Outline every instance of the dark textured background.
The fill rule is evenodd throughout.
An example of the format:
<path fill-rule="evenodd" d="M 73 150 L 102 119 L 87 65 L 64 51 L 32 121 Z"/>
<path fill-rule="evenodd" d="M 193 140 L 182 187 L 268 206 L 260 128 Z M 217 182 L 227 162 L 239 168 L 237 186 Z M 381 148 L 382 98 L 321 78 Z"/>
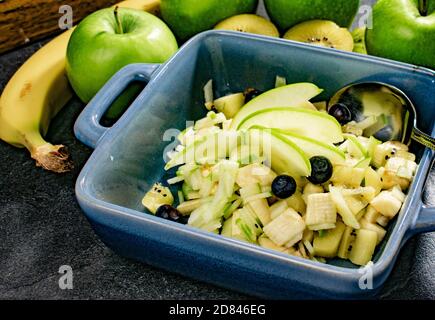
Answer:
<path fill-rule="evenodd" d="M 73 124 L 83 105 L 75 97 L 56 118 L 51 126 L 48 136 L 50 142 L 64 144 L 68 146 L 75 163 L 75 171 L 62 175 L 53 174 L 35 167 L 26 150 L 14 148 L 0 141 L 0 299 L 244 299 L 249 297 L 162 271 L 118 256 L 99 241 L 78 206 L 74 196 L 74 185 L 76 177 L 91 151 L 74 138 L 72 130 Z M 414 237 L 402 249 L 397 263 L 382 292 L 380 297 L 384 299 L 435 299 L 435 232 Z M 0 93 L 7 81 L 22 63 L 44 43 L 39 42 L 13 52 L 0 56 Z M 60 265 L 71 265 L 74 272 L 74 290 L 59 290 L 58 281 L 60 276 L 58 272 Z M 431 186 L 425 191 L 430 204 L 435 205 L 435 169 L 428 182 Z"/>

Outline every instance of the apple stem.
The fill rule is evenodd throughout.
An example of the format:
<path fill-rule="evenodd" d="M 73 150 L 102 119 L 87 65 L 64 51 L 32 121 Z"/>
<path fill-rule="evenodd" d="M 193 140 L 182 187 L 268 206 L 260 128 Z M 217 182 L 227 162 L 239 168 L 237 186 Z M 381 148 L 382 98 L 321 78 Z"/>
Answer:
<path fill-rule="evenodd" d="M 118 34 L 122 34 L 123 32 L 122 24 L 121 24 L 118 13 L 118 6 L 116 6 L 114 10 L 114 13 L 116 22 L 118 29 L 117 27 L 117 32 Z"/>
<path fill-rule="evenodd" d="M 427 13 L 428 5 L 427 0 L 419 0 L 419 11 L 422 16 L 426 16 L 428 12 Z"/>

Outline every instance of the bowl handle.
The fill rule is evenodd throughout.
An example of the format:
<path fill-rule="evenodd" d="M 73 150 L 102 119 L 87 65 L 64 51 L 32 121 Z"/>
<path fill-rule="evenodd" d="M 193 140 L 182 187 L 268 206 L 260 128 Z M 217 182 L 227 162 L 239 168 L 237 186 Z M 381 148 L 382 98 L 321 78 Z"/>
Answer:
<path fill-rule="evenodd" d="M 102 117 L 113 102 L 126 88 L 132 81 L 150 82 L 153 74 L 160 65 L 161 64 L 130 64 L 119 71 L 109 80 L 88 104 L 81 113 L 75 123 L 74 128 L 74 133 L 79 140 L 90 147 L 95 148 L 102 137 L 110 128 L 102 126 L 100 123 Z"/>
<path fill-rule="evenodd" d="M 418 215 L 418 217 L 413 228 L 413 232 L 416 233 L 420 233 L 431 232 L 435 231 L 435 207 L 430 207 L 423 205 L 422 205 L 421 209 Z"/>

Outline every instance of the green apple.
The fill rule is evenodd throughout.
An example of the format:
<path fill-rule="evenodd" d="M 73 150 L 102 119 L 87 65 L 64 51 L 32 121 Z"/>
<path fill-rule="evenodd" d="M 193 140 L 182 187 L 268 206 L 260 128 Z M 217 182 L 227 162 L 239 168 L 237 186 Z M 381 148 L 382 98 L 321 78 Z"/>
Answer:
<path fill-rule="evenodd" d="M 67 53 L 66 71 L 71 84 L 75 92 L 83 102 L 89 102 L 102 86 L 118 71 L 123 67 L 132 63 L 163 63 L 179 49 L 174 35 L 163 21 L 151 14 L 140 10 L 125 8 L 107 8 L 95 12 L 84 19 L 77 27 L 72 34 L 68 44 Z"/>
<path fill-rule="evenodd" d="M 260 95 L 249 102 L 238 112 L 232 121 L 231 126 L 232 129 L 237 129 L 242 121 L 254 113 L 267 108 L 284 107 L 303 107 L 307 101 L 320 94 L 323 90 L 311 83 L 295 83 L 270 90 Z"/>
<path fill-rule="evenodd" d="M 373 28 L 367 30 L 366 40 L 367 50 L 369 54 L 419 65 L 435 69 L 435 0 L 380 0 L 373 8 Z"/>
<path fill-rule="evenodd" d="M 232 16 L 244 13 L 251 13 L 255 11 L 257 6 L 258 0 L 161 0 L 161 5 L 160 7 L 162 16 L 165 21 L 171 28 L 179 39 L 184 41 L 198 33 L 212 28 L 220 21 Z"/>
<path fill-rule="evenodd" d="M 299 23 L 310 20 L 331 20 L 343 27 L 349 27 L 351 24 L 359 8 L 359 0 L 265 0 L 265 4 L 268 14 L 271 19 L 280 29 L 284 31 Z"/>
<path fill-rule="evenodd" d="M 283 130 L 298 134 L 316 140 L 329 144 L 337 143 L 343 141 L 343 136 L 341 127 L 335 118 L 323 112 L 311 110 L 303 108 L 270 108 L 253 113 L 242 121 L 239 126 L 239 129 L 247 129 L 258 126 L 269 128 L 274 128 Z"/>

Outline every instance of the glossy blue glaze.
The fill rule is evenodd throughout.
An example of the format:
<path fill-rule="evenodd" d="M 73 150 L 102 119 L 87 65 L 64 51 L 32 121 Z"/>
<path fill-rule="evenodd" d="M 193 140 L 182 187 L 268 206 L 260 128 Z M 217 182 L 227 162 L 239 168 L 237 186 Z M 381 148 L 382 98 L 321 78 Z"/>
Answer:
<path fill-rule="evenodd" d="M 192 277 L 256 296 L 270 298 L 354 298 L 375 296 L 392 269 L 399 250 L 406 240 L 415 233 L 435 230 L 435 210 L 423 206 L 421 196 L 434 152 L 413 145 L 421 161 L 405 204 L 374 257 L 373 278 L 374 290 L 360 290 L 359 285 L 360 271 L 350 263 L 338 260 L 323 264 L 287 255 L 161 219 L 147 213 L 140 203 L 143 195 L 152 184 L 168 176 L 164 171 L 163 149 L 170 143 L 162 139 L 166 130 L 171 128 L 184 129 L 186 120 L 195 120 L 205 115 L 203 87 L 210 78 L 214 80 L 215 96 L 242 91 L 248 86 L 264 90 L 272 88 L 277 74 L 286 77 L 288 82 L 312 82 L 325 89 L 319 100 L 326 99 L 342 86 L 361 81 L 379 81 L 394 85 L 408 94 L 418 110 L 419 128 L 434 135 L 435 103 L 435 73 L 429 70 L 387 60 L 328 49 L 272 38 L 228 32 L 210 31 L 197 36 L 182 47 L 176 55 L 162 66 L 138 64 L 128 66 L 115 75 L 90 103 L 79 117 L 75 127 L 76 136 L 87 145 L 96 148 L 77 180 L 76 193 L 79 203 L 97 233 L 105 243 L 119 254 Z M 118 122 L 110 130 L 99 126 L 99 119 L 110 104 L 129 82 L 140 79 L 150 82 Z"/>

